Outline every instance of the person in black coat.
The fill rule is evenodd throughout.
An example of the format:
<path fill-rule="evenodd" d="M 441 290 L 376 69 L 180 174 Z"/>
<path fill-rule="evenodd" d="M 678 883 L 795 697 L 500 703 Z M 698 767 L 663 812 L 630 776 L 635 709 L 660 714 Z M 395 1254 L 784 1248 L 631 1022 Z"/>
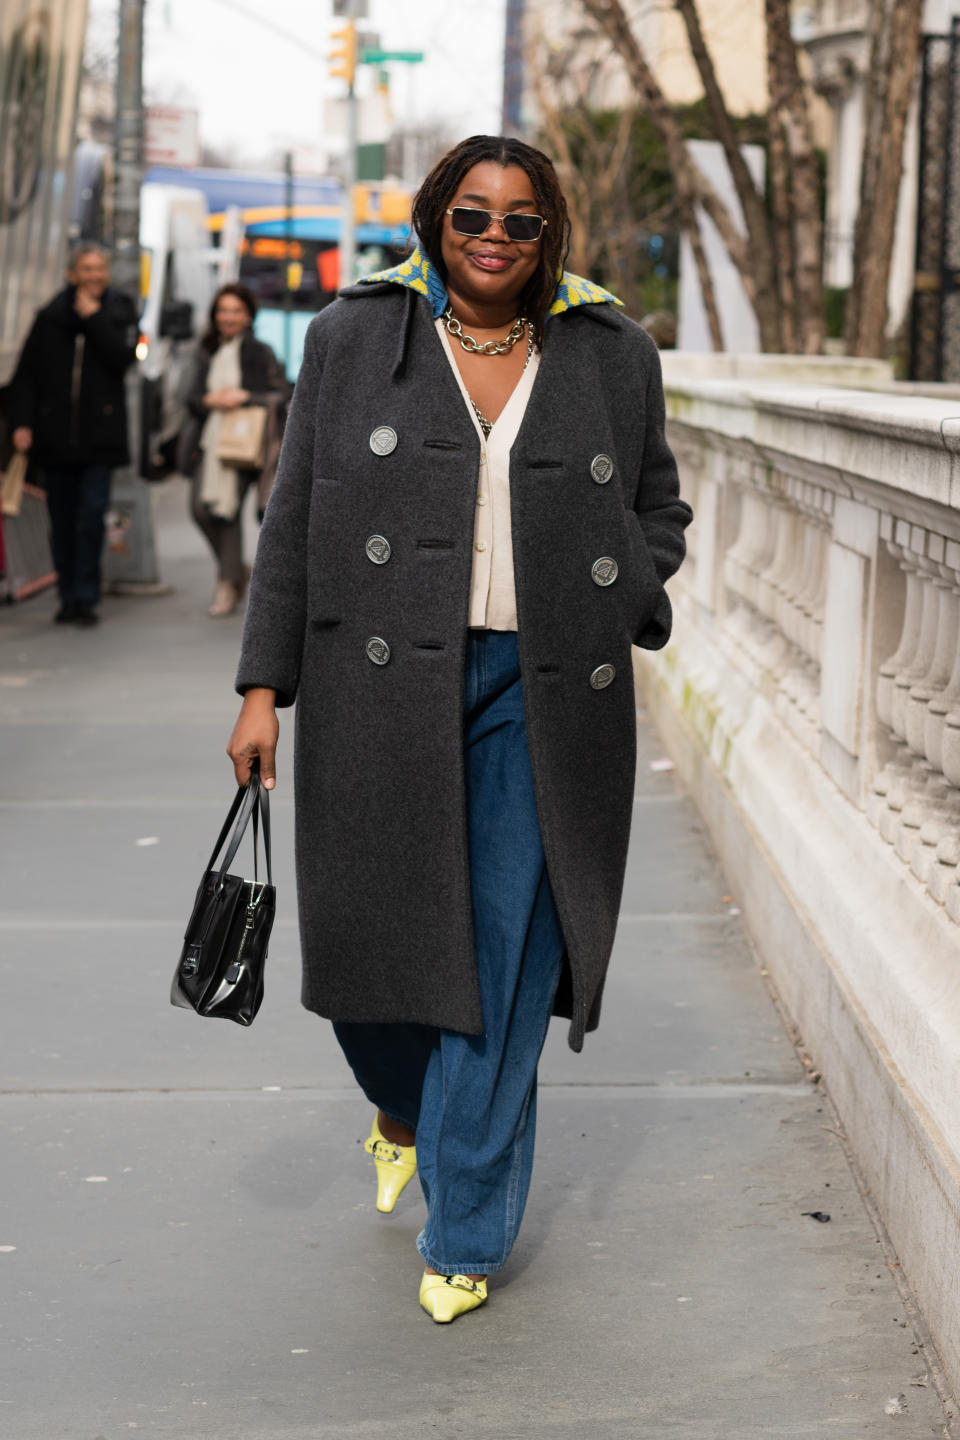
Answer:
<path fill-rule="evenodd" d="M 67 275 L 68 286 L 38 312 L 21 354 L 11 386 L 9 407 L 15 449 L 31 453 L 43 472 L 51 524 L 51 542 L 61 604 L 56 616 L 57 623 L 96 624 L 101 584 L 101 559 L 112 469 L 130 463 L 124 377 L 136 354 L 137 318 L 133 302 L 124 294 L 110 288 L 107 255 L 96 245 L 85 241 L 74 249 Z"/>
<path fill-rule="evenodd" d="M 304 1005 L 333 1021 L 336 1037 L 373 1110 L 369 1139 L 380 1212 L 389 1213 L 418 1174 L 427 1215 L 416 1245 L 423 1263 L 419 1304 L 437 1323 L 448 1323 L 485 1302 L 488 1275 L 504 1268 L 522 1218 L 534 1161 L 537 1067 L 551 1012 L 569 1017 L 572 1049 L 596 1026 L 619 911 L 635 789 L 636 711 L 631 644 L 657 650 L 669 640 L 672 612 L 665 585 L 684 557 L 684 530 L 692 517 L 665 434 L 665 404 L 657 347 L 610 292 L 563 269 L 569 229 L 566 203 L 550 158 L 517 139 L 475 135 L 455 146 L 425 178 L 412 207 L 418 246 L 402 263 L 349 287 L 311 323 L 254 569 L 236 685 L 245 700 L 228 748 L 238 783 L 247 784 L 256 758 L 266 790 L 275 787 L 278 709 L 296 703 L 294 786 Z"/>
<path fill-rule="evenodd" d="M 182 432 L 178 450 L 178 469 L 191 479 L 190 514 L 208 542 L 217 564 L 217 582 L 209 613 L 216 618 L 232 614 L 241 599 L 249 572 L 243 561 L 241 510 L 248 487 L 257 483 L 259 514 L 262 518 L 276 472 L 286 406 L 290 390 L 284 371 L 269 345 L 255 338 L 252 329 L 256 313 L 256 299 L 245 285 L 229 283 L 219 288 L 211 303 L 208 328 L 198 345 L 195 366 L 186 400 L 189 417 Z M 267 412 L 262 454 L 257 465 L 241 466 L 224 461 L 217 452 L 223 415 L 245 406 L 263 407 Z"/>

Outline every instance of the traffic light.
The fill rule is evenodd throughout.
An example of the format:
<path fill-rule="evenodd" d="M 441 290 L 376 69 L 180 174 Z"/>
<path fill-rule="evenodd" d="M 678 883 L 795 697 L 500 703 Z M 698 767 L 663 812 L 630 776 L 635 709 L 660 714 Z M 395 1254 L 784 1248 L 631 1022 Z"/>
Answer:
<path fill-rule="evenodd" d="M 333 32 L 334 47 L 331 52 L 332 63 L 329 74 L 333 77 L 345 78 L 350 89 L 354 86 L 357 58 L 357 40 L 356 25 L 352 20 Z"/>

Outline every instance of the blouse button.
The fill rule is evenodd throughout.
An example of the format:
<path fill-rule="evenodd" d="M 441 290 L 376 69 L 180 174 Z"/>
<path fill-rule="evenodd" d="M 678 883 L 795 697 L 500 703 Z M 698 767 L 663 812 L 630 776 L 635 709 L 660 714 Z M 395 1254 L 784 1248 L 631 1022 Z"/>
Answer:
<path fill-rule="evenodd" d="M 486 542 L 480 541 L 474 546 L 478 552 L 482 552 L 486 551 L 487 547 Z"/>
<path fill-rule="evenodd" d="M 478 495 L 477 500 L 477 504 L 484 507 L 487 503 L 487 499 L 485 495 Z"/>

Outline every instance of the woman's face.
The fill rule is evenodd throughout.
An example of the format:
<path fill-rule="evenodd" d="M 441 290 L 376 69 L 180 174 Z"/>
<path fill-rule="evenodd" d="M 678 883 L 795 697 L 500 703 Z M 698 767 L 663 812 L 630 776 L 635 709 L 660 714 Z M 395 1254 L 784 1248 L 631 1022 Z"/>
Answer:
<path fill-rule="evenodd" d="M 465 235 L 453 230 L 451 215 L 445 214 L 441 244 L 442 257 L 448 273 L 448 288 L 474 305 L 490 304 L 501 307 L 519 295 L 537 268 L 543 240 L 519 242 L 508 239 L 499 220 L 492 219 L 480 236 Z M 515 165 L 502 166 L 494 161 L 484 161 L 473 166 L 464 176 L 448 207 L 465 206 L 497 212 L 539 213 L 532 183 L 523 169 Z"/>
<path fill-rule="evenodd" d="M 221 297 L 217 303 L 215 313 L 215 327 L 220 337 L 228 340 L 239 334 L 251 324 L 251 318 L 246 306 L 237 296 L 227 294 Z"/>

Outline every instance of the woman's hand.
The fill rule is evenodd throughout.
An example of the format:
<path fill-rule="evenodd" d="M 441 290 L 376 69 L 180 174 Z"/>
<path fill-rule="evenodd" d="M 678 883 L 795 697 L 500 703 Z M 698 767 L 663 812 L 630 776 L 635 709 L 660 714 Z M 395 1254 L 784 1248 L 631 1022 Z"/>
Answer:
<path fill-rule="evenodd" d="M 275 788 L 275 755 L 280 726 L 275 711 L 276 692 L 272 689 L 256 687 L 246 691 L 240 713 L 227 747 L 227 753 L 232 761 L 238 785 L 245 787 L 249 782 L 253 760 L 259 756 L 261 780 L 267 790 Z"/>
<path fill-rule="evenodd" d="M 217 409 L 228 410 L 238 408 L 248 403 L 250 399 L 250 391 L 237 387 L 227 387 L 219 390 L 207 392 L 203 398 L 204 405 L 209 409 Z"/>

